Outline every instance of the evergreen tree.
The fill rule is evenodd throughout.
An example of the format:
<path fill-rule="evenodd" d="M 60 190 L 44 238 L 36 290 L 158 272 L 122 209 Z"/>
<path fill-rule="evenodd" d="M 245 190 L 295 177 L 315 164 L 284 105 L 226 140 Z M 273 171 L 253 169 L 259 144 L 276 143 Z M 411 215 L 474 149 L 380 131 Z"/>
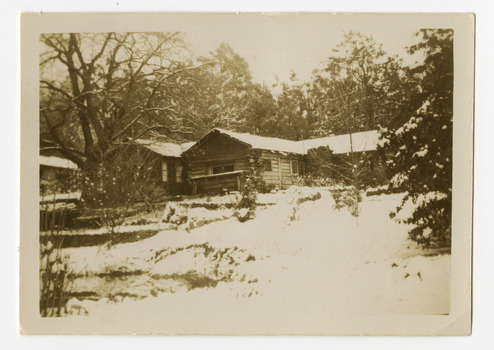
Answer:
<path fill-rule="evenodd" d="M 397 209 L 396 213 L 402 210 L 405 202 L 411 199 L 417 206 L 411 217 L 403 221 L 416 226 L 409 232 L 411 238 L 419 243 L 446 245 L 450 244 L 451 238 L 452 169 L 453 88 L 453 31 L 442 29 L 425 29 L 417 33 L 421 41 L 409 48 L 409 54 L 421 53 L 424 57 L 423 63 L 409 70 L 410 79 L 417 82 L 413 92 L 413 98 L 410 103 L 416 112 L 407 122 L 397 129 L 382 129 L 380 145 L 388 157 L 387 165 L 392 176 L 392 184 L 407 191 L 402 203 Z"/>
<path fill-rule="evenodd" d="M 302 83 L 298 81 L 296 75 L 292 72 L 289 83 L 283 82 L 281 85 L 282 90 L 276 101 L 276 113 L 274 117 L 276 123 L 276 127 L 271 136 L 294 140 L 300 140 L 307 139 L 310 134 L 308 104 L 306 90 L 306 84 Z"/>
<path fill-rule="evenodd" d="M 221 43 L 219 47 L 207 57 L 200 57 L 199 61 L 207 66 L 207 68 L 197 72 L 200 91 L 191 105 L 195 119 L 194 128 L 196 132 L 196 137 L 202 137 L 213 128 L 218 127 L 243 132 L 251 111 L 252 97 L 254 86 L 247 61 L 237 53 L 227 43 Z"/>
<path fill-rule="evenodd" d="M 278 128 L 277 124 L 274 118 L 276 109 L 275 101 L 271 92 L 266 85 L 254 84 L 250 94 L 250 99 L 247 113 L 245 126 L 241 131 L 264 136 L 273 136 Z"/>

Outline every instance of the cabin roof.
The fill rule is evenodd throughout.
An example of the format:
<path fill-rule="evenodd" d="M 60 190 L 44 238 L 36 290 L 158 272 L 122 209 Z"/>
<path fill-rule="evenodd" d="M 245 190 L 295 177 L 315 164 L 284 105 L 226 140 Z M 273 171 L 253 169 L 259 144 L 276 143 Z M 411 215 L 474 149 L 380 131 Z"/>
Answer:
<path fill-rule="evenodd" d="M 301 154 L 307 154 L 307 150 L 325 146 L 328 146 L 334 154 L 343 154 L 352 152 L 359 152 L 377 150 L 378 132 L 374 130 L 334 136 L 298 141 L 294 141 L 254 135 L 246 133 L 239 133 L 217 128 L 213 130 L 247 144 L 256 149 L 260 149 L 281 152 Z M 350 143 L 350 134 L 352 141 Z"/>
<path fill-rule="evenodd" d="M 65 158 L 58 157 L 54 156 L 46 156 L 40 155 L 39 158 L 39 164 L 45 166 L 61 168 L 70 169 L 78 169 L 77 165 L 73 162 Z"/>
<path fill-rule="evenodd" d="M 134 140 L 136 143 L 162 156 L 169 157 L 179 158 L 183 152 L 187 150 L 196 143 L 194 142 L 188 142 L 179 144 L 179 143 L 166 142 L 151 140 L 137 139 L 139 140 Z"/>
<path fill-rule="evenodd" d="M 277 138 L 254 135 L 246 133 L 239 133 L 227 130 L 217 128 L 213 130 L 233 138 L 249 145 L 256 149 L 260 149 L 274 151 L 290 153 L 294 153 L 303 154 L 303 147 L 295 141 L 288 140 Z"/>
<path fill-rule="evenodd" d="M 356 133 L 332 136 L 321 138 L 297 141 L 302 144 L 306 152 L 310 149 L 327 146 L 335 154 L 342 154 L 356 152 L 372 151 L 377 149 L 378 134 L 378 130 L 369 130 L 371 131 L 358 132 Z"/>
<path fill-rule="evenodd" d="M 234 139 L 251 147 L 257 149 L 286 153 L 291 153 L 305 155 L 311 149 L 327 146 L 335 154 L 343 154 L 352 152 L 359 152 L 377 150 L 378 132 L 373 130 L 349 134 L 297 141 L 287 140 L 278 138 L 261 136 L 244 133 L 240 133 L 219 128 L 215 128 L 209 133 L 197 142 L 176 143 L 142 139 L 134 140 L 137 144 L 141 145 L 155 153 L 167 157 L 179 158 L 185 152 L 195 145 L 198 145 L 204 142 L 214 133 L 218 133 Z M 350 143 L 350 134 L 352 141 Z"/>

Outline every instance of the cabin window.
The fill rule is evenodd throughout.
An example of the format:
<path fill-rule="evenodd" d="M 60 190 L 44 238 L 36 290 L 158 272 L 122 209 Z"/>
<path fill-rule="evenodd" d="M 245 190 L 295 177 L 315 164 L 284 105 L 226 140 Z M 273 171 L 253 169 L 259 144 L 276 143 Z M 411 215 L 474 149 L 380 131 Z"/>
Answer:
<path fill-rule="evenodd" d="M 234 170 L 234 164 L 216 164 L 218 165 L 213 165 L 209 167 L 209 174 L 218 174 L 222 173 L 233 172 Z"/>
<path fill-rule="evenodd" d="M 263 161 L 263 167 L 264 171 L 272 171 L 272 164 L 271 159 L 266 159 L 264 160 Z"/>
<path fill-rule="evenodd" d="M 298 160 L 294 159 L 292 159 L 291 162 L 291 168 L 292 174 L 297 174 L 298 176 L 299 172 L 299 167 Z"/>
<path fill-rule="evenodd" d="M 168 180 L 168 178 L 167 163 L 168 162 L 164 161 L 162 163 L 162 180 L 163 182 L 167 182 Z"/>
<path fill-rule="evenodd" d="M 176 166 L 176 181 L 177 183 L 181 183 L 182 181 L 183 165 L 179 163 L 177 163 Z"/>

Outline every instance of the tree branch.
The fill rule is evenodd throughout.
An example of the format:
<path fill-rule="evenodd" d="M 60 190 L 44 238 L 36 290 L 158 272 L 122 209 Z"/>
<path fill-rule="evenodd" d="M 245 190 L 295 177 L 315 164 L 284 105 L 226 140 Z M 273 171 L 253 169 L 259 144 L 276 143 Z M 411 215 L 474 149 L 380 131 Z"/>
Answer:
<path fill-rule="evenodd" d="M 44 84 L 47 86 L 44 88 L 48 88 L 49 89 L 60 93 L 66 97 L 70 100 L 74 100 L 74 97 L 69 94 L 65 91 L 55 86 L 51 83 L 45 80 L 41 80 L 40 83 L 40 84 Z M 44 87 L 42 86 L 41 86 L 42 88 Z"/>

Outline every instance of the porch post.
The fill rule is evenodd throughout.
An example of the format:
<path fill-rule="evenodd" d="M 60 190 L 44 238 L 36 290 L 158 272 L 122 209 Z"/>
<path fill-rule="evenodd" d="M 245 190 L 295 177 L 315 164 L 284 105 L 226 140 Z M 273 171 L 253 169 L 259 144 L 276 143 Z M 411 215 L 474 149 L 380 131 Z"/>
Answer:
<path fill-rule="evenodd" d="M 281 190 L 283 189 L 282 180 L 282 170 L 281 157 L 278 157 L 279 176 L 279 189 Z"/>

